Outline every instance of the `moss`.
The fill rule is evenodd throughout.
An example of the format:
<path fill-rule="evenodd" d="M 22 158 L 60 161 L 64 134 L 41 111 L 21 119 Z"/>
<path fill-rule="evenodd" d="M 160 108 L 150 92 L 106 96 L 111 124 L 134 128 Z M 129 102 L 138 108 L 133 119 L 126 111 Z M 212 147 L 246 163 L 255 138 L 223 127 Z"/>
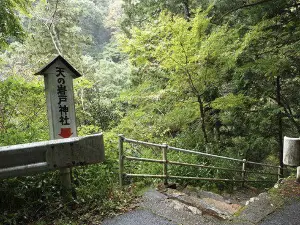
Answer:
<path fill-rule="evenodd" d="M 244 207 L 241 207 L 238 211 L 234 213 L 233 217 L 237 217 L 241 215 L 241 214 L 247 206 L 242 206 Z"/>
<path fill-rule="evenodd" d="M 281 181 L 281 183 L 276 185 L 268 191 L 274 205 L 279 207 L 283 205 L 284 203 L 288 202 L 293 199 L 294 200 L 300 200 L 300 184 L 295 181 L 296 178 L 295 175 L 292 175 L 287 178 Z"/>

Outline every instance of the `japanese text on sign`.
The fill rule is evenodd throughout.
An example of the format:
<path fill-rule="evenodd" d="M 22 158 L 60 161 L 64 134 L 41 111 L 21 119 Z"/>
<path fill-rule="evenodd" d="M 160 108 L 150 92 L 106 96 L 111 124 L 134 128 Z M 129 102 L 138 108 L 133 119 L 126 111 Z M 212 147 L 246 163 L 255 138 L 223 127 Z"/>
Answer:
<path fill-rule="evenodd" d="M 58 67 L 56 67 L 56 70 L 57 74 L 56 74 L 58 86 L 57 84 L 57 88 L 58 102 L 59 107 L 60 117 L 58 118 L 61 125 L 70 125 L 69 110 L 68 105 L 66 105 L 68 96 L 67 95 L 67 88 L 65 84 L 65 79 L 64 68 Z"/>

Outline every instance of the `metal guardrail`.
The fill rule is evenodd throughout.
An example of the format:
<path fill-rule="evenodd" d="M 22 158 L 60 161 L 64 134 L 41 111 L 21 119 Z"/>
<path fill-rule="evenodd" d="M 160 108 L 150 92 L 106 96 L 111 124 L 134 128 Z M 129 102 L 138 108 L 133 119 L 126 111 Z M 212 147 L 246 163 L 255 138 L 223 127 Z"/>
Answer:
<path fill-rule="evenodd" d="M 46 172 L 62 168 L 66 168 L 102 162 L 104 161 L 104 149 L 103 134 L 96 134 L 87 136 L 61 139 L 41 142 L 0 147 L 0 178 L 6 178 L 18 176 L 29 175 L 36 173 Z"/>
<path fill-rule="evenodd" d="M 161 178 L 164 180 L 164 184 L 168 184 L 168 179 L 190 179 L 195 180 L 218 181 L 224 181 L 241 182 L 243 186 L 247 182 L 274 182 L 274 180 L 246 180 L 246 173 L 251 173 L 277 176 L 279 180 L 281 176 L 280 172 L 282 168 L 279 166 L 249 161 L 245 159 L 238 159 L 222 156 L 205 153 L 196 151 L 173 147 L 166 144 L 158 144 L 147 142 L 140 141 L 132 139 L 126 138 L 122 135 L 119 135 L 119 181 L 121 186 L 123 186 L 123 181 L 124 177 L 138 177 L 157 178 Z M 168 165 L 174 165 L 196 167 L 201 168 L 214 169 L 234 172 L 241 173 L 241 179 L 237 180 L 233 179 L 222 179 L 216 178 L 198 177 L 178 176 L 168 175 Z M 169 161 L 167 154 L 169 151 L 173 151 L 182 152 L 188 154 L 194 154 L 203 156 L 208 157 L 231 161 L 239 163 L 243 163 L 241 169 L 236 169 L 220 167 L 197 164 L 193 164 L 184 162 Z M 163 165 L 162 171 L 162 175 L 144 174 L 130 174 L 124 173 L 124 160 L 147 162 L 159 163 Z M 124 142 L 139 144 L 144 146 L 161 148 L 162 152 L 162 160 L 128 156 L 124 155 Z M 257 165 L 265 167 L 274 168 L 277 168 L 277 173 L 262 172 L 246 170 L 246 165 L 249 164 Z"/>

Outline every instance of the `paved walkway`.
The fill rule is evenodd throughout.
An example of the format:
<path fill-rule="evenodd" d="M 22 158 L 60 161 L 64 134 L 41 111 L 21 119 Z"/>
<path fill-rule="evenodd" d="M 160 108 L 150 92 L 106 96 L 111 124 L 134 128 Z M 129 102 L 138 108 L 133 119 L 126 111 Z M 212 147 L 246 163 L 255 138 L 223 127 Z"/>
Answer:
<path fill-rule="evenodd" d="M 165 218 L 159 216 L 147 210 L 143 209 L 137 209 L 132 211 L 116 217 L 103 221 L 102 225 L 177 225 Z"/>
<path fill-rule="evenodd" d="M 212 217 L 202 215 L 202 212 L 196 208 L 182 203 L 176 200 L 168 198 L 167 196 L 155 190 L 151 189 L 144 194 L 143 199 L 138 208 L 132 211 L 116 217 L 102 221 L 102 225 L 167 225 L 176 225 L 180 224 L 189 225 L 215 225 L 218 220 Z"/>
<path fill-rule="evenodd" d="M 283 206 L 285 207 L 279 209 L 264 219 L 260 225 L 299 225 L 300 223 L 300 201 L 293 201 L 289 204 Z"/>
<path fill-rule="evenodd" d="M 177 199 L 161 193 L 153 189 L 149 189 L 144 195 L 138 208 L 130 212 L 103 221 L 101 225 L 180 225 L 178 224 L 187 225 L 300 225 L 300 200 L 294 200 L 286 204 L 278 209 L 272 202 L 271 198 L 267 193 L 263 193 L 252 199 L 247 207 L 238 216 L 234 216 L 232 220 L 223 220 L 214 216 L 208 215 L 203 210 L 196 207 L 179 198 Z"/>

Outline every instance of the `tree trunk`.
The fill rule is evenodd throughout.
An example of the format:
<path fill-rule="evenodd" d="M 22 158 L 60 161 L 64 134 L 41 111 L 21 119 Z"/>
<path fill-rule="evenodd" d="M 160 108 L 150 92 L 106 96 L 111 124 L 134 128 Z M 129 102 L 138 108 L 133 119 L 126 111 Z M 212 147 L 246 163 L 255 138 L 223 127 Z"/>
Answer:
<path fill-rule="evenodd" d="M 217 116 L 214 126 L 215 128 L 215 139 L 218 141 L 222 140 L 221 139 L 220 131 L 221 125 L 222 124 L 219 118 L 219 116 Z M 217 113 L 215 114 L 220 114 L 218 113 Z"/>
<path fill-rule="evenodd" d="M 283 165 L 283 129 L 282 118 L 282 114 L 280 111 L 277 116 L 278 118 L 278 140 L 279 154 L 279 158 L 281 170 L 280 171 L 280 175 L 283 176 L 283 169 L 282 171 Z M 279 107 L 280 106 L 281 108 L 281 91 L 280 76 L 277 76 L 276 81 L 276 99 Z"/>
<path fill-rule="evenodd" d="M 189 1 L 188 0 L 184 0 L 183 3 L 184 10 L 185 18 L 187 21 L 190 21 L 190 16 L 191 16 L 189 8 Z"/>
<path fill-rule="evenodd" d="M 203 134 L 205 142 L 206 143 L 208 143 L 208 139 L 206 129 L 205 118 L 205 114 L 204 109 L 203 102 L 201 98 L 202 97 L 198 95 L 197 97 L 199 105 L 200 111 L 200 117 L 201 127 Z"/>

